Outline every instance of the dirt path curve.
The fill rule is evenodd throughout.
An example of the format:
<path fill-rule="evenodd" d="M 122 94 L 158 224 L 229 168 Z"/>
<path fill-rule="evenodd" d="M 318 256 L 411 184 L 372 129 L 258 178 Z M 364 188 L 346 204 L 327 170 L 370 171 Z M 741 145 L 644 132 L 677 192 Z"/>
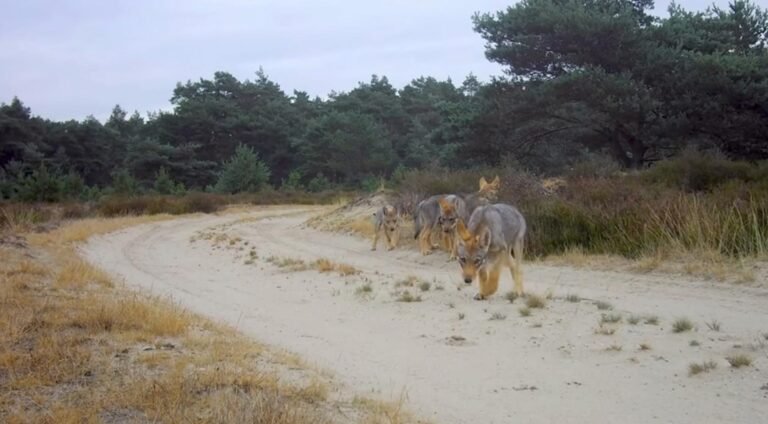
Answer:
<path fill-rule="evenodd" d="M 440 252 L 425 258 L 410 250 L 371 252 L 367 240 L 308 229 L 303 222 L 322 209 L 307 207 L 277 207 L 244 214 L 187 218 L 139 226 L 93 239 L 82 250 L 91 262 L 125 279 L 127 284 L 171 296 L 189 309 L 229 323 L 256 339 L 294 352 L 318 366 L 332 370 L 339 380 L 360 393 L 392 399 L 405 392 L 409 408 L 418 415 L 442 423 L 569 423 L 592 422 L 651 423 L 768 423 L 768 289 L 615 273 L 536 266 L 525 267 L 526 289 L 536 294 L 553 293 L 545 308 L 521 317 L 522 299 L 510 304 L 502 295 L 512 287 L 508 273 L 503 276 L 499 295 L 484 303 L 471 300 L 475 290 L 460 283 L 457 265 Z M 313 270 L 293 271 L 276 266 L 270 257 L 314 260 L 322 257 L 354 266 L 362 273 L 345 277 Z M 717 369 L 694 376 L 687 375 L 690 362 L 716 361 Z M 741 353 L 754 360 L 751 367 L 732 369 L 724 358 Z M 697 328 L 677 335 L 671 329 L 673 320 L 687 316 Z M 396 284 L 410 275 L 431 283 L 428 291 Z M 397 302 L 395 293 L 406 290 L 423 298 L 422 302 Z M 619 323 L 599 323 L 604 313 L 622 316 Z M 593 300 L 610 302 L 614 310 L 598 310 Z M 659 317 L 658 326 L 644 323 L 651 314 Z M 719 332 L 707 327 L 714 319 L 722 325 Z M 567 294 L 579 295 L 580 302 L 567 301 Z M 627 321 L 634 315 L 644 318 L 634 325 Z M 249 262 L 251 248 L 259 258 Z M 370 293 L 360 288 L 370 283 Z"/>

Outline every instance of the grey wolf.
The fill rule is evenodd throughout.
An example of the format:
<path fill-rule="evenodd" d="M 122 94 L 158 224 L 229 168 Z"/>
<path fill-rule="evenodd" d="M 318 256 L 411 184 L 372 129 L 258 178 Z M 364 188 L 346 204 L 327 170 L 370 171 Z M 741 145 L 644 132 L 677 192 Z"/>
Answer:
<path fill-rule="evenodd" d="M 392 250 L 396 247 L 399 237 L 399 216 L 396 208 L 390 205 L 385 205 L 374 213 L 374 238 L 372 248 L 371 250 L 376 250 L 379 237 L 382 229 L 387 240 L 388 250 Z"/>
<path fill-rule="evenodd" d="M 447 249 L 450 253 L 450 259 L 455 259 L 457 254 L 457 234 L 456 229 L 457 223 L 461 220 L 467 221 L 468 215 L 465 201 L 462 197 L 455 195 L 449 195 L 439 199 L 439 208 L 438 225 L 442 231 L 443 241 Z"/>
<path fill-rule="evenodd" d="M 479 207 L 473 212 L 467 225 L 461 219 L 457 224 L 458 241 L 457 254 L 464 282 L 470 284 L 478 275 L 479 291 L 474 298 L 480 300 L 486 299 L 497 291 L 500 274 L 503 267 L 509 267 L 514 283 L 516 293 L 521 297 L 524 293 L 522 275 L 522 267 L 524 240 L 527 227 L 524 217 L 515 207 L 501 203 Z"/>
<path fill-rule="evenodd" d="M 470 194 L 464 194 L 448 195 L 444 194 L 432 196 L 422 201 L 417 205 L 414 217 L 414 224 L 415 230 L 414 239 L 419 240 L 419 247 L 420 251 L 424 256 L 432 252 L 430 251 L 438 246 L 432 244 L 432 234 L 436 226 L 439 224 L 440 211 L 440 199 L 450 196 L 454 196 L 451 201 L 458 204 L 457 197 L 463 204 L 461 207 L 462 218 L 466 219 L 478 206 L 487 204 L 496 200 L 498 196 L 498 192 L 500 185 L 500 180 L 498 174 L 490 184 L 484 177 L 480 178 L 478 191 Z M 450 252 L 453 247 L 446 246 Z M 444 242 L 449 239 L 443 237 Z"/>

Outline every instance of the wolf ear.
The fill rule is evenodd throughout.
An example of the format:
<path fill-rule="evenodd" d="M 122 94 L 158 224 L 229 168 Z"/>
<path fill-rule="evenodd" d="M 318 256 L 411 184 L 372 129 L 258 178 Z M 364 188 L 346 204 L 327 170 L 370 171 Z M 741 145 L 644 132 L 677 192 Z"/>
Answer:
<path fill-rule="evenodd" d="M 482 190 L 488 183 L 484 176 L 480 178 L 479 183 L 479 189 Z"/>
<path fill-rule="evenodd" d="M 478 243 L 479 247 L 483 249 L 487 249 L 490 245 L 491 241 L 491 233 L 490 231 L 487 227 L 483 229 L 481 233 L 478 237 Z"/>
<path fill-rule="evenodd" d="M 491 185 L 497 188 L 500 186 L 500 179 L 498 175 L 496 175 L 494 179 L 490 184 Z"/>
<path fill-rule="evenodd" d="M 472 236 L 471 234 L 466 227 L 463 220 L 459 219 L 457 223 L 457 227 L 456 227 L 459 237 L 465 242 L 471 240 Z"/>
<path fill-rule="evenodd" d="M 445 197 L 441 197 L 438 202 L 441 209 L 441 210 L 445 212 L 445 211 L 450 210 L 451 206 L 451 202 L 447 201 Z"/>

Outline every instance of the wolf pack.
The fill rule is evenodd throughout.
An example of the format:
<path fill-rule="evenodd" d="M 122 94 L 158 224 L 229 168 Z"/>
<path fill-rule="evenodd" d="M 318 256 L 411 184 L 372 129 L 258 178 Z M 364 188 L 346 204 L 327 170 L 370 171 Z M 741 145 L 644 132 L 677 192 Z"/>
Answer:
<path fill-rule="evenodd" d="M 451 260 L 458 259 L 464 283 L 471 284 L 477 278 L 479 289 L 474 299 L 483 300 L 493 295 L 498 289 L 500 275 L 505 268 L 510 270 L 517 296 L 523 296 L 522 265 L 526 222 L 522 214 L 512 205 L 497 202 L 500 180 L 497 175 L 490 183 L 482 176 L 477 192 L 466 194 L 444 194 L 431 196 L 418 203 L 413 214 L 415 237 L 422 255 L 428 255 L 442 246 L 448 251 Z M 376 250 L 380 234 L 385 234 L 388 250 L 394 249 L 398 243 L 400 220 L 400 213 L 394 205 L 386 204 L 374 213 L 375 231 L 372 250 Z M 434 242 L 436 236 L 439 242 Z"/>

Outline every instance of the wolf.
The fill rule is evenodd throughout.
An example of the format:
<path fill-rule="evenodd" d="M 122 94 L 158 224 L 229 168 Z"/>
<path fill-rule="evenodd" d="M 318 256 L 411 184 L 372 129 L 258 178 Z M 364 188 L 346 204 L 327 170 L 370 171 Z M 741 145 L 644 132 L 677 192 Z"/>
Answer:
<path fill-rule="evenodd" d="M 497 291 L 500 274 L 503 266 L 510 269 L 516 292 L 520 297 L 524 295 L 522 275 L 522 265 L 526 222 L 522 214 L 513 206 L 501 203 L 478 207 L 472 214 L 467 225 L 460 219 L 457 224 L 458 241 L 457 252 L 458 260 L 461 267 L 463 279 L 466 284 L 471 284 L 477 274 L 480 289 L 473 299 L 478 300 L 486 299 Z"/>
<path fill-rule="evenodd" d="M 440 205 L 439 200 L 447 196 L 455 196 L 463 201 L 465 211 L 465 220 L 478 206 L 486 204 L 497 200 L 500 181 L 498 174 L 490 184 L 484 177 L 480 178 L 478 191 L 470 194 L 464 194 L 448 195 L 444 194 L 432 196 L 420 202 L 417 206 L 414 216 L 414 224 L 415 230 L 414 239 L 419 240 L 419 248 L 422 255 L 426 255 L 430 254 L 432 249 L 440 247 L 432 243 L 432 232 L 438 224 L 438 220 L 440 216 Z M 446 246 L 450 250 L 450 247 Z"/>
<path fill-rule="evenodd" d="M 436 225 L 440 226 L 444 244 L 450 253 L 449 261 L 455 259 L 457 255 L 457 234 L 456 229 L 457 223 L 461 220 L 467 221 L 468 217 L 466 202 L 462 197 L 455 195 L 448 195 L 438 200 L 440 210 Z"/>
<path fill-rule="evenodd" d="M 382 230 L 383 229 L 388 245 L 387 249 L 392 250 L 396 247 L 399 237 L 399 218 L 397 210 L 394 206 L 389 205 L 385 205 L 374 213 L 374 238 L 371 250 L 376 250 L 379 237 Z"/>

